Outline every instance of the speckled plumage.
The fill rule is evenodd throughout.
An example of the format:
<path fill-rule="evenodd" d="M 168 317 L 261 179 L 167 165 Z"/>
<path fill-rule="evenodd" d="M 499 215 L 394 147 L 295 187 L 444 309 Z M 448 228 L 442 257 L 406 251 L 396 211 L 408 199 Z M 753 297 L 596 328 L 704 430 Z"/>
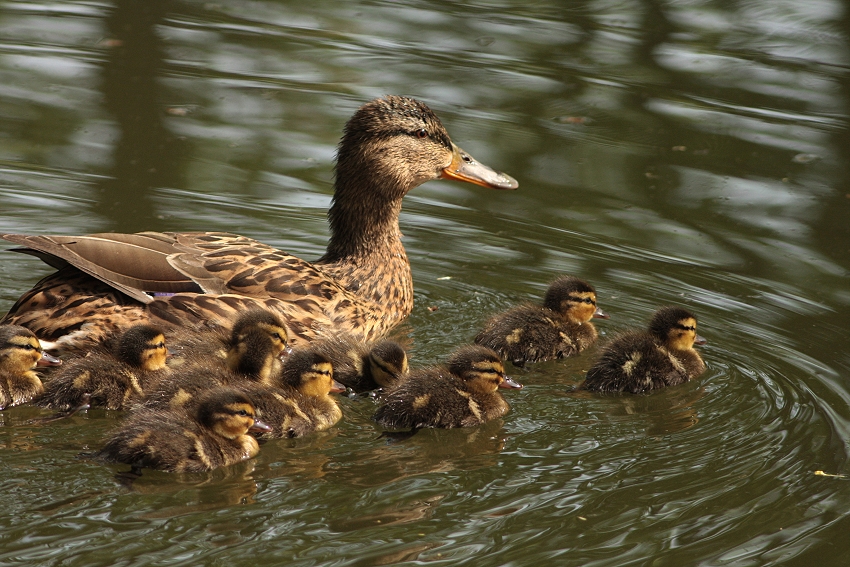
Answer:
<path fill-rule="evenodd" d="M 452 144 L 441 122 L 425 104 L 409 98 L 389 95 L 363 105 L 346 124 L 338 152 L 333 203 L 329 212 L 331 236 L 326 253 L 313 264 L 247 237 L 218 232 L 180 233 L 97 234 L 84 236 L 34 236 L 6 234 L 2 237 L 23 247 L 17 250 L 36 255 L 60 271 L 45 278 L 19 299 L 2 321 L 22 325 L 61 348 L 72 350 L 101 341 L 111 333 L 138 322 L 150 321 L 164 325 L 184 326 L 210 320 L 226 325 L 247 308 L 260 307 L 278 314 L 287 325 L 293 343 L 345 331 L 364 341 L 379 338 L 409 314 L 413 304 L 413 287 L 409 263 L 401 239 L 398 219 L 404 195 L 425 181 L 443 177 L 499 189 L 516 189 L 516 181 L 483 166 Z"/>
<path fill-rule="evenodd" d="M 265 429 L 265 425 L 255 419 L 253 406 L 248 398 L 240 392 L 224 386 L 205 393 L 192 413 L 163 410 L 145 410 L 135 413 L 116 431 L 111 436 L 97 456 L 106 461 L 130 464 L 135 467 L 150 468 L 171 472 L 202 472 L 229 465 L 254 457 L 260 451 L 257 442 L 248 432 L 254 428 Z"/>
<path fill-rule="evenodd" d="M 590 319 L 594 317 L 608 318 L 596 305 L 596 293 L 593 287 L 582 280 L 571 276 L 561 276 L 549 286 L 542 306 L 529 303 L 515 307 L 488 319 L 483 328 L 475 338 L 474 342 L 492 349 L 517 366 L 523 366 L 528 362 L 537 362 L 568 357 L 576 354 L 594 343 L 597 337 L 597 332 Z"/>
<path fill-rule="evenodd" d="M 704 344 L 704 340 L 696 334 L 696 317 L 687 310 L 676 307 L 666 307 L 658 310 L 652 319 L 648 331 L 629 331 L 615 338 L 604 350 L 599 359 L 589 371 L 581 388 L 594 391 L 642 393 L 684 383 L 701 374 L 706 368 L 701 356 L 693 349 L 693 344 Z"/>
<path fill-rule="evenodd" d="M 474 345 L 458 348 L 449 358 L 446 364 L 414 370 L 407 377 L 387 392 L 374 416 L 375 421 L 387 429 L 450 428 L 474 426 L 506 414 L 509 409 L 508 403 L 498 391 L 499 387 L 522 387 L 505 377 L 503 364 L 497 353 L 485 347 Z"/>

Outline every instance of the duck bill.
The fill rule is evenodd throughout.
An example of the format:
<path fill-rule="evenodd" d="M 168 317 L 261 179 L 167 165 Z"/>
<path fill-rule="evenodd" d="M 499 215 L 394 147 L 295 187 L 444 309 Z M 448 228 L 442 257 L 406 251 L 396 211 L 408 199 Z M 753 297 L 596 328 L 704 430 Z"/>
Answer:
<path fill-rule="evenodd" d="M 700 336 L 701 335 L 696 335 L 694 340 L 694 344 L 697 345 L 703 345 L 707 343 L 706 339 Z"/>
<path fill-rule="evenodd" d="M 505 190 L 512 190 L 518 188 L 518 182 L 510 176 L 492 169 L 478 162 L 470 155 L 452 143 L 453 153 L 453 159 L 449 166 L 443 169 L 440 177 L 460 181 L 467 182 L 494 189 Z"/>
<path fill-rule="evenodd" d="M 595 312 L 593 314 L 592 318 L 608 319 L 611 317 L 610 316 L 599 308 L 596 308 Z"/>
<path fill-rule="evenodd" d="M 332 385 L 330 391 L 332 393 L 341 393 L 346 391 L 346 387 L 342 384 L 339 382 L 335 380 L 333 380 Z"/>
<path fill-rule="evenodd" d="M 509 377 L 505 376 L 503 380 L 499 385 L 500 388 L 513 389 L 522 389 L 523 385 L 517 382 Z"/>
<path fill-rule="evenodd" d="M 41 357 L 37 362 L 37 366 L 45 367 L 56 366 L 63 364 L 61 360 L 43 351 Z"/>
<path fill-rule="evenodd" d="M 269 432 L 273 430 L 271 427 L 258 419 L 255 418 L 253 425 L 249 428 L 248 432 L 259 433 Z"/>

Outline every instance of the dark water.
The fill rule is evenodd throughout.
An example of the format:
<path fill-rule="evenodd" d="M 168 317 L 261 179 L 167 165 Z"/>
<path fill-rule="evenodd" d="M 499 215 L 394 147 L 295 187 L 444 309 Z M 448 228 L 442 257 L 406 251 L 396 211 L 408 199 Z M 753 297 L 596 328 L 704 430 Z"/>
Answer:
<path fill-rule="evenodd" d="M 265 444 L 257 460 L 206 475 L 145 474 L 129 488 L 115 475 L 124 471 L 77 457 L 95 448 L 121 415 L 95 410 L 49 426 L 27 423 L 40 411 L 24 407 L 0 413 L 0 565 L 477 565 L 846 565 L 850 554 L 850 328 L 850 111 L 850 9 L 836 0 L 712 2 L 430 2 L 126 1 L 118 2 L 0 2 L 0 229 L 7 232 L 76 234 L 108 230 L 225 230 L 249 235 L 307 258 L 319 257 L 326 241 L 334 148 L 346 117 L 364 101 L 388 93 L 416 96 L 434 107 L 456 142 L 482 161 L 519 179 L 520 191 L 506 194 L 448 182 L 429 183 L 407 197 L 401 223 L 416 282 L 416 309 L 399 331 L 410 338 L 414 364 L 431 363 L 471 338 L 486 314 L 541 295 L 549 280 L 564 272 L 593 282 L 611 319 L 598 324 L 603 336 L 644 323 L 657 305 L 679 303 L 698 313 L 708 371 L 692 383 L 648 396 L 610 397 L 571 393 L 597 352 L 513 372 L 527 388 L 508 394 L 512 413 L 479 429 L 422 432 L 407 442 L 388 446 L 378 439 L 370 401 L 342 399 L 345 417 L 338 427 L 316 437 Z M 0 313 L 49 270 L 34 259 L 3 252 L 0 262 Z"/>

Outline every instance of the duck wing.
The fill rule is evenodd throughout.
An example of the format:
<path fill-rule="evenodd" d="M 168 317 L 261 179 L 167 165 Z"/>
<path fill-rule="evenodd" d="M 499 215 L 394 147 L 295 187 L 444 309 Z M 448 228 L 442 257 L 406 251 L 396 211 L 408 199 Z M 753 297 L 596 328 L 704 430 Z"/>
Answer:
<path fill-rule="evenodd" d="M 145 305 L 153 302 L 152 295 L 184 293 L 197 293 L 214 295 L 233 294 L 290 301 L 307 296 L 316 296 L 326 299 L 340 293 L 348 295 L 348 291 L 311 264 L 253 239 L 233 234 L 216 232 L 182 233 L 143 232 L 134 234 L 102 233 L 79 236 L 36 236 L 12 234 L 0 235 L 4 239 L 22 246 L 11 250 L 33 255 L 59 270 L 69 264 Z"/>

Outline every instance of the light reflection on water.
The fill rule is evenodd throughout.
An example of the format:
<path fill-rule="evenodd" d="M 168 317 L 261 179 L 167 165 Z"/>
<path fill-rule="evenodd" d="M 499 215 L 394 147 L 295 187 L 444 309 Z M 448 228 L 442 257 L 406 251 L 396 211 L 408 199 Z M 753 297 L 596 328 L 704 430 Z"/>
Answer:
<path fill-rule="evenodd" d="M 326 242 L 333 151 L 345 119 L 362 101 L 386 93 L 412 94 L 431 103 L 457 143 L 481 160 L 520 179 L 520 191 L 503 193 L 442 182 L 419 187 L 406 201 L 401 224 L 417 287 L 415 313 L 398 329 L 417 365 L 434 362 L 471 337 L 488 314 L 524 301 L 537 301 L 556 274 L 577 273 L 595 285 L 610 320 L 597 323 L 603 341 L 625 328 L 643 326 L 658 305 L 680 303 L 697 312 L 708 372 L 691 383 L 646 397 L 599 396 L 575 391 L 599 347 L 573 359 L 507 370 L 527 388 L 508 394 L 513 410 L 503 419 L 473 430 L 421 432 L 405 443 L 385 445 L 371 419 L 374 401 L 343 398 L 344 421 L 330 432 L 305 439 L 267 443 L 254 461 L 202 476 L 147 473 L 129 484 L 123 469 L 76 456 L 96 448 L 119 414 L 93 411 L 49 426 L 27 423 L 43 414 L 30 407 L 0 412 L 0 493 L 11 496 L 0 522 L 0 563 L 37 565 L 200 564 L 378 565 L 421 561 L 484 565 L 559 563 L 580 565 L 669 564 L 838 564 L 846 554 L 850 480 L 813 475 L 814 470 L 846 475 L 850 435 L 848 241 L 847 66 L 850 56 L 839 3 L 749 2 L 733 5 L 588 2 L 566 9 L 558 5 L 447 4 L 239 2 L 225 4 L 150 2 L 148 12 L 114 12 L 99 3 L 4 4 L 0 52 L 0 228 L 4 232 L 76 234 L 104 230 L 223 230 L 246 234 L 310 259 L 320 256 Z M 49 270 L 30 257 L 1 253 L 0 312 Z"/>

